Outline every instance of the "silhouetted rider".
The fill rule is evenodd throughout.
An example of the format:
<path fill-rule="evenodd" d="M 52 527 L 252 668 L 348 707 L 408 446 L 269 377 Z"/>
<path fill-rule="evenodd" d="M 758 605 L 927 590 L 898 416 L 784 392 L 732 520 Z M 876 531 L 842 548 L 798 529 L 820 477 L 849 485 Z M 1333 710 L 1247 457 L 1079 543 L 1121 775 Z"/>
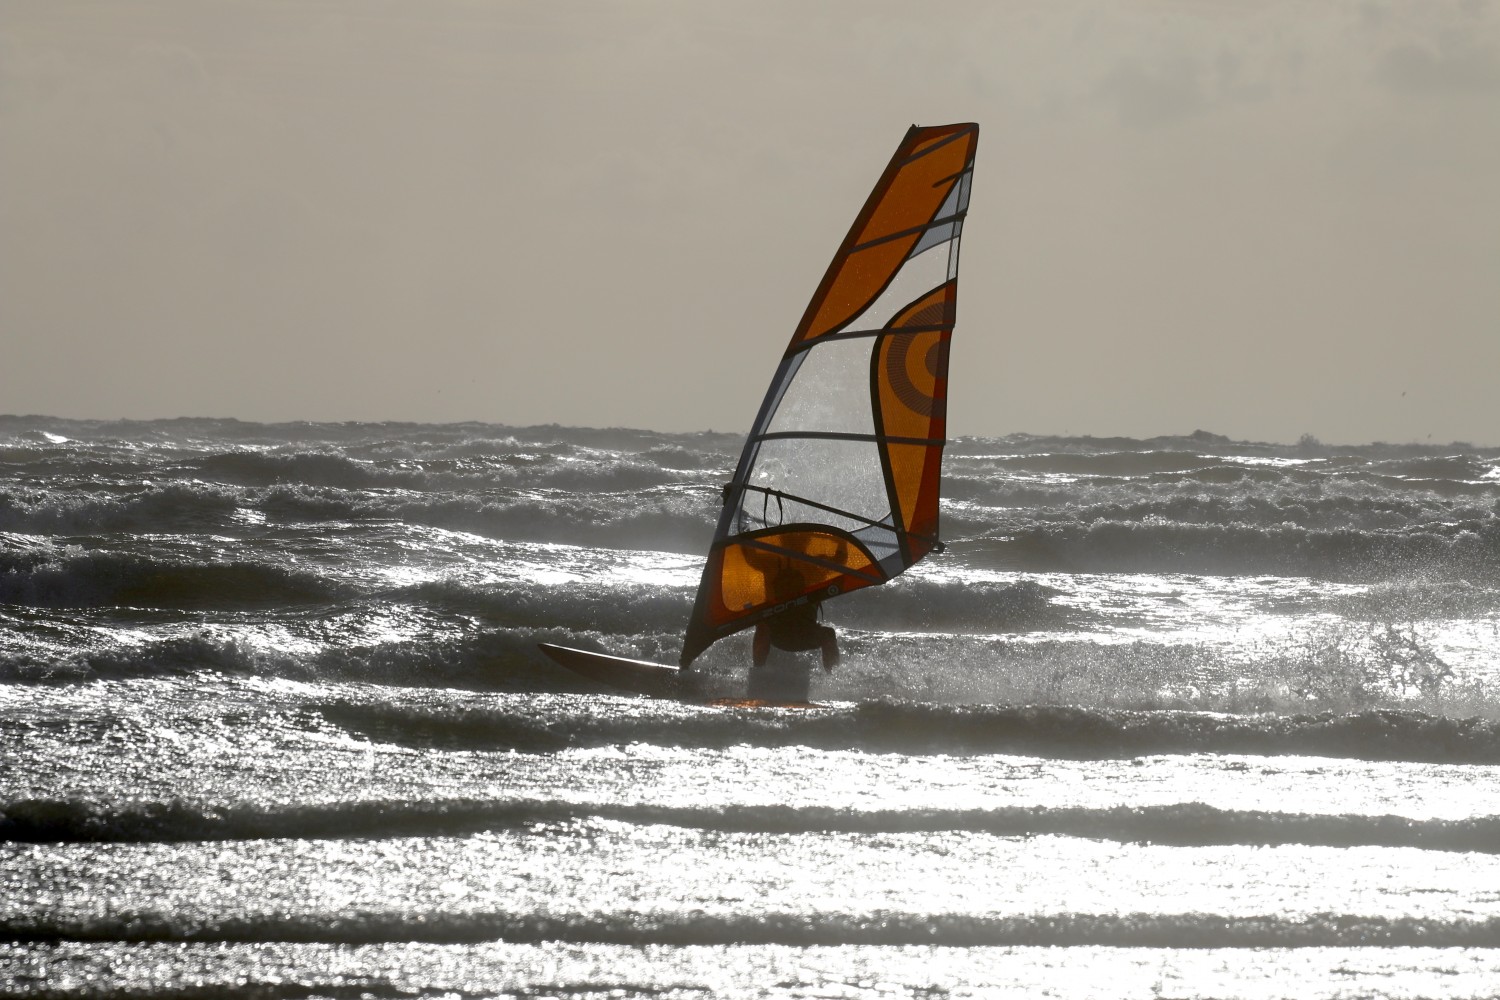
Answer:
<path fill-rule="evenodd" d="M 818 602 L 807 600 L 758 623 L 755 630 L 753 644 L 753 666 L 759 668 L 766 663 L 772 646 L 790 652 L 801 652 L 816 649 L 821 650 L 823 669 L 831 672 L 839 660 L 836 631 L 831 627 L 818 622 Z M 804 577 L 791 560 L 782 558 L 773 580 L 770 592 L 780 594 L 801 594 L 805 587 Z"/>
<path fill-rule="evenodd" d="M 801 652 L 816 649 L 821 650 L 823 670 L 831 672 L 840 659 L 835 628 L 818 623 L 818 604 L 809 600 L 806 604 L 797 605 L 757 624 L 753 641 L 753 664 L 756 669 L 765 665 L 772 646 L 790 652 Z"/>

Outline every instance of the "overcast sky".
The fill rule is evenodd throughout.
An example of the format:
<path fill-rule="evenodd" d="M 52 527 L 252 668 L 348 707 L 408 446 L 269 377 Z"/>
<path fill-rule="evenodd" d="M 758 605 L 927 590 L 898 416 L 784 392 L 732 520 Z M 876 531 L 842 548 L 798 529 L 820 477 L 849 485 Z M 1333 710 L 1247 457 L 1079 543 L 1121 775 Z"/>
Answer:
<path fill-rule="evenodd" d="M 461 420 L 743 431 L 823 269 L 907 125 L 975 120 L 983 127 L 962 265 L 950 395 L 950 433 L 1155 434 L 1205 430 L 1259 440 L 1500 442 L 1500 2 L 1304 0 L 976 0 L 514 2 L 495 0 L 0 0 L 0 412 L 89 417 L 231 416 L 257 420 Z"/>

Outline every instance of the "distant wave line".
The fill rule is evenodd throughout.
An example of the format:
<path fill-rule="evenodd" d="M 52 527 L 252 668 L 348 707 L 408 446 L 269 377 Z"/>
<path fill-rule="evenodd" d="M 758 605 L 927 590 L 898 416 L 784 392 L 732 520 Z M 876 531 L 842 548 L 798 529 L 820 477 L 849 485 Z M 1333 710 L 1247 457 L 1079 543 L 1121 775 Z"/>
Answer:
<path fill-rule="evenodd" d="M 1417 819 L 1391 815 L 1323 815 L 1223 809 L 1200 803 L 1097 808 L 1022 806 L 981 809 L 858 809 L 769 805 L 681 806 L 525 800 L 374 801 L 287 806 L 244 804 L 225 806 L 179 800 L 114 805 L 33 798 L 0 804 L 0 841 L 41 843 L 168 842 L 274 839 L 328 839 L 463 836 L 479 832 L 549 825 L 609 821 L 643 825 L 666 825 L 717 833 L 800 834 L 881 834 L 963 832 L 1013 837 L 1057 836 L 1170 846 L 1279 845 L 1406 848 L 1500 854 L 1500 815 L 1452 819 Z"/>
<path fill-rule="evenodd" d="M 1325 913 L 1302 917 L 1189 914 L 1086 914 L 991 916 L 878 912 L 865 914 L 775 912 L 743 915 L 689 914 L 626 911 L 602 916 L 491 913 L 341 914 L 336 917 L 259 916 L 183 919 L 160 914 L 119 911 L 104 917 L 13 917 L 0 920 L 0 941 L 23 943 L 70 941 L 371 944 L 421 942 L 444 944 L 490 942 L 691 946 L 695 945 L 876 946 L 1095 946 L 1180 949 L 1346 947 L 1500 948 L 1500 917 L 1480 920 L 1381 917 Z"/>
<path fill-rule="evenodd" d="M 420 749 L 435 746 L 481 751 L 557 752 L 572 749 L 644 743 L 666 747 L 721 748 L 741 744 L 920 755 L 1016 754 L 1064 759 L 1128 759 L 1145 755 L 1195 753 L 1280 756 L 1305 755 L 1368 760 L 1455 764 L 1500 765 L 1500 723 L 1477 718 L 1455 719 L 1408 711 L 1371 710 L 1357 713 L 1237 716 L 1188 711 L 1133 711 L 1063 706 L 950 705 L 875 700 L 792 715 L 781 712 L 724 713 L 714 710 L 665 718 L 658 716 L 585 719 L 565 733 L 514 712 L 473 710 L 462 712 L 336 702 L 318 706 L 326 721 L 361 738 Z"/>

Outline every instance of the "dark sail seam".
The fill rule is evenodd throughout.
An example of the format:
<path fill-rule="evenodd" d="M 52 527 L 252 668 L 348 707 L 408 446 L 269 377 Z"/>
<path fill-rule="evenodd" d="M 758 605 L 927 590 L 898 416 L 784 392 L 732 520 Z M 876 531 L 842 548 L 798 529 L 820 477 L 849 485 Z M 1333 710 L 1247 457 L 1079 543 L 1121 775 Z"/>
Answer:
<path fill-rule="evenodd" d="M 838 340 L 876 337 L 888 334 L 912 334 L 951 331 L 955 326 L 954 322 L 937 324 L 913 325 L 875 329 L 855 330 L 824 334 L 799 343 L 794 350 L 788 353 L 788 358 L 796 353 L 808 350 L 820 344 Z"/>
<path fill-rule="evenodd" d="M 882 236 L 876 237 L 851 247 L 848 252 L 854 253 L 903 238 L 923 233 L 928 230 L 963 220 L 966 216 L 966 210 L 955 214 L 933 219 L 928 223 L 893 232 Z"/>
<path fill-rule="evenodd" d="M 849 574 L 863 577 L 877 584 L 885 583 L 887 576 L 807 554 L 797 550 L 764 542 L 754 538 L 737 538 L 732 543 L 755 548 L 803 561 L 844 574 Z"/>
<path fill-rule="evenodd" d="M 770 432 L 754 436 L 751 440 L 761 442 L 771 440 L 798 439 L 844 440 L 876 443 L 917 445 L 929 447 L 938 447 L 946 445 L 946 440 L 942 438 L 920 438 L 896 436 L 873 433 L 866 433 L 819 431 L 783 431 Z"/>

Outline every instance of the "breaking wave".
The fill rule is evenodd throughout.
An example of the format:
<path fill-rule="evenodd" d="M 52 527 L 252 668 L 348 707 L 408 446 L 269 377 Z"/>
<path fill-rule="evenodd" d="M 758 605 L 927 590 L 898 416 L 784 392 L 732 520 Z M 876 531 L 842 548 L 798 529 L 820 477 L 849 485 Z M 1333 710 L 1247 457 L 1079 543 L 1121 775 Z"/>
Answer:
<path fill-rule="evenodd" d="M 585 691 L 593 688 L 550 667 L 535 650 L 537 642 L 578 642 L 574 633 L 541 627 L 514 631 L 496 630 L 469 635 L 422 638 L 409 641 L 337 644 L 310 653 L 281 650 L 231 635 L 199 631 L 180 636 L 131 645 L 53 655 L 20 653 L 0 657 L 0 682 L 35 684 L 67 684 L 209 673 L 309 681 L 354 681 L 370 683 L 476 688 L 493 691 Z"/>
<path fill-rule="evenodd" d="M 248 609 L 306 605 L 334 600 L 351 594 L 350 589 L 312 572 L 271 564 L 244 561 L 206 562 L 73 547 L 58 549 L 41 548 L 0 550 L 0 603 L 52 608 L 120 606 L 143 608 Z"/>
<path fill-rule="evenodd" d="M 1030 527 L 1018 532 L 960 543 L 954 549 L 980 566 L 1034 572 L 1118 572 L 1307 577 L 1352 581 L 1375 582 L 1421 574 L 1474 579 L 1500 579 L 1500 519 L 1437 523 L 1401 531 L 1363 531 L 1351 529 L 1312 529 L 1289 523 L 1267 526 L 1187 523 L 1158 519 L 1122 521 L 1101 519 L 1089 523 Z"/>

